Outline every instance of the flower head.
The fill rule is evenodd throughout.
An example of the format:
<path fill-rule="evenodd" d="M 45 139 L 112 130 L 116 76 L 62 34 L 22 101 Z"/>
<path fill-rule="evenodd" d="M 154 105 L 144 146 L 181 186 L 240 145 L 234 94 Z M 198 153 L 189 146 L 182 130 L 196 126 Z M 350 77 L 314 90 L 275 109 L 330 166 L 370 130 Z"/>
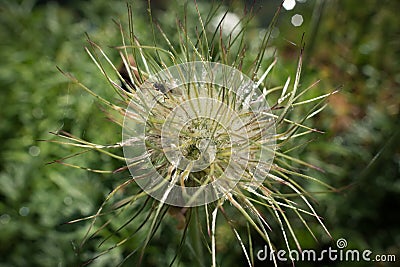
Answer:
<path fill-rule="evenodd" d="M 318 131 L 302 123 L 322 110 L 324 100 L 329 94 L 305 100 L 300 98 L 310 87 L 299 93 L 299 85 L 302 61 L 300 52 L 299 62 L 294 77 L 289 77 L 282 86 L 269 87 L 267 82 L 269 75 L 277 62 L 277 58 L 264 58 L 271 31 L 267 31 L 256 51 L 249 51 L 246 38 L 249 22 L 255 15 L 250 11 L 239 20 L 240 27 L 230 27 L 231 32 L 226 35 L 227 26 L 222 30 L 223 15 L 217 25 L 214 17 L 221 6 L 211 9 L 205 21 L 196 3 L 191 6 L 197 16 L 195 33 L 189 31 L 186 12 L 183 20 L 177 20 L 177 36 L 173 39 L 154 21 L 150 9 L 151 27 L 155 40 L 153 45 L 143 44 L 135 34 L 131 18 L 129 32 L 125 33 L 121 25 L 122 45 L 117 47 L 122 59 L 122 69 L 115 66 L 102 49 L 90 40 L 92 50 L 87 49 L 88 53 L 122 101 L 115 104 L 99 96 L 68 74 L 70 78 L 95 97 L 116 115 L 113 120 L 121 125 L 123 136 L 122 141 L 110 146 L 99 145 L 61 133 L 57 135 L 70 139 L 74 146 L 89 147 L 126 162 L 126 166 L 113 171 L 118 172 L 129 169 L 130 178 L 113 190 L 95 215 L 83 219 L 93 219 L 89 232 L 103 215 L 109 213 L 110 219 L 98 227 L 97 235 L 117 218 L 117 213 L 136 214 L 114 230 L 105 240 L 119 236 L 118 232 L 138 221 L 139 227 L 133 227 L 133 234 L 123 235 L 99 256 L 133 240 L 142 239 L 125 260 L 135 254 L 140 263 L 150 242 L 168 214 L 179 220 L 179 229 L 183 229 L 181 243 L 190 242 L 196 254 L 210 251 L 210 265 L 217 266 L 217 217 L 222 216 L 240 245 L 248 265 L 252 266 L 251 235 L 258 234 L 272 250 L 272 243 L 269 232 L 271 217 L 277 221 L 288 249 L 290 235 L 299 248 L 300 246 L 287 211 L 293 212 L 313 235 L 304 216 L 310 216 L 326 229 L 310 202 L 306 191 L 297 183 L 296 178 L 322 183 L 298 171 L 291 163 L 311 168 L 315 167 L 284 152 L 281 148 L 294 138 Z M 297 106 L 316 103 L 300 121 L 291 121 L 288 115 Z M 239 214 L 247 221 L 248 231 L 247 245 L 231 217 Z M 121 199 L 116 198 L 117 193 L 129 187 L 138 188 L 136 192 Z M 105 149 L 123 148 L 124 158 Z M 114 73 L 105 72 L 105 64 L 111 65 Z M 276 102 L 271 107 L 268 103 L 277 92 Z M 209 31 L 209 24 L 216 25 L 214 32 Z M 274 16 L 270 30 L 277 20 Z M 204 250 L 201 245 L 202 241 L 208 249 Z M 81 244 L 89 240 L 88 234 Z M 296 200 L 288 196 L 297 196 Z M 191 237 L 187 240 L 187 231 Z"/>

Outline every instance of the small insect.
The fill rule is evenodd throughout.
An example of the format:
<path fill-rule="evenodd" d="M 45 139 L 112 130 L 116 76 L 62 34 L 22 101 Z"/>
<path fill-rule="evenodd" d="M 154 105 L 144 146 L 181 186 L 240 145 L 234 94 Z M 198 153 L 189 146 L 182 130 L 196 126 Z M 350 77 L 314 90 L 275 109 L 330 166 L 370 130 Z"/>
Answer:
<path fill-rule="evenodd" d="M 121 88 L 126 91 L 129 92 L 138 90 L 138 86 L 131 80 L 131 75 L 135 76 L 133 77 L 132 77 L 135 81 L 139 81 L 141 88 L 145 82 L 141 83 L 141 78 L 137 69 L 135 60 L 134 60 L 133 56 L 129 55 L 128 58 L 127 63 L 130 65 L 127 67 L 131 69 L 129 70 L 128 70 L 126 65 L 122 61 L 118 69 L 119 75 L 120 73 Z M 151 84 L 151 88 L 166 95 L 169 93 L 176 94 L 177 90 L 173 89 L 173 90 L 169 88 L 166 82 L 167 81 L 161 81 L 159 82 L 155 82 Z"/>
<path fill-rule="evenodd" d="M 171 90 L 169 89 L 167 89 L 164 84 L 156 82 L 156 83 L 153 84 L 153 87 L 157 90 L 163 93 L 164 94 L 165 94 L 169 91 Z"/>

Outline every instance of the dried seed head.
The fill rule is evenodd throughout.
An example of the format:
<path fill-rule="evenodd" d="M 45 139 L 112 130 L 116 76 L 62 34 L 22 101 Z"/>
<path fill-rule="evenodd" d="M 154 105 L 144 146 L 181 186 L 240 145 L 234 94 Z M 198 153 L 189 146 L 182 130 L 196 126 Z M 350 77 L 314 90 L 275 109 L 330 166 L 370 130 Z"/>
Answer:
<path fill-rule="evenodd" d="M 275 147 L 275 123 L 265 98 L 252 80 L 236 69 L 221 64 L 206 62 L 191 62 L 168 68 L 150 77 L 132 97 L 125 116 L 123 137 L 126 144 L 124 152 L 131 175 L 141 178 L 135 180 L 148 194 L 163 202 L 176 206 L 200 206 L 226 196 L 238 183 L 256 190 L 266 177 L 273 158 Z M 157 90 L 152 90 L 153 85 L 157 85 Z"/>

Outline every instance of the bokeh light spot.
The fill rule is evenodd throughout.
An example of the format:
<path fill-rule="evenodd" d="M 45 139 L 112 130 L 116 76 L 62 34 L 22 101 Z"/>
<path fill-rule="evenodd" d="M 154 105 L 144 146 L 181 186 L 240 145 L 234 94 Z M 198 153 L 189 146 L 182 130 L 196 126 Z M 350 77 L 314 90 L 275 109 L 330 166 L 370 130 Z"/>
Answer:
<path fill-rule="evenodd" d="M 294 0 L 285 0 L 282 5 L 283 5 L 283 7 L 287 10 L 291 10 L 295 7 L 296 3 L 296 1 Z"/>
<path fill-rule="evenodd" d="M 294 14 L 296 15 L 292 16 L 291 21 L 292 24 L 297 27 L 301 26 L 304 20 L 303 21 L 303 16 L 299 14 Z"/>
<path fill-rule="evenodd" d="M 2 214 L 0 217 L 0 224 L 4 224 L 2 225 L 9 223 L 10 219 L 11 219 L 10 215 L 6 214 Z"/>
<path fill-rule="evenodd" d="M 36 146 L 31 146 L 29 149 L 29 153 L 30 155 L 35 157 L 39 156 L 40 152 L 40 148 Z"/>
<path fill-rule="evenodd" d="M 19 214 L 22 216 L 26 216 L 28 215 L 30 211 L 29 207 L 24 207 L 26 206 L 22 207 L 19 209 Z"/>

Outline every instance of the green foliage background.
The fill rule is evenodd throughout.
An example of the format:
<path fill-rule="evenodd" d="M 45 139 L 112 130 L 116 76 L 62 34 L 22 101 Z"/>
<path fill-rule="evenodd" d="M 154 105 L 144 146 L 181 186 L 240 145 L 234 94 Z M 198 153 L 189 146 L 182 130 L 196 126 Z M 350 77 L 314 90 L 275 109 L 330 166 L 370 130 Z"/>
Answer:
<path fill-rule="evenodd" d="M 74 75 L 105 98 L 114 99 L 115 95 L 84 51 L 86 33 L 103 47 L 120 45 L 119 31 L 111 19 L 126 21 L 126 3 L 122 1 L 96 1 L 46 2 L 4 0 L 0 2 L 0 142 L 0 266 L 77 266 L 82 259 L 92 256 L 97 248 L 89 246 L 83 255 L 76 256 L 73 248 L 84 235 L 86 228 L 84 223 L 65 225 L 67 221 L 93 214 L 113 187 L 129 174 L 100 175 L 55 164 L 45 164 L 75 151 L 68 148 L 37 140 L 53 138 L 49 132 L 63 129 L 87 140 L 110 144 L 120 141 L 121 130 L 107 119 L 93 98 L 68 82 L 56 69 L 56 65 Z M 375 253 L 395 254 L 400 261 L 400 67 L 400 18 L 396 12 L 400 7 L 398 1 L 318 1 L 309 1 L 303 4 L 298 3 L 294 10 L 282 12 L 277 27 L 280 33 L 272 42 L 277 51 L 279 63 L 273 74 L 276 81 L 283 81 L 293 72 L 299 49 L 291 43 L 299 44 L 304 31 L 306 43 L 302 83 L 308 85 L 320 79 L 315 94 L 326 93 L 343 84 L 341 92 L 331 98 L 327 110 L 314 119 L 314 125 L 327 133 L 314 136 L 316 140 L 292 154 L 323 168 L 326 173 L 304 170 L 341 190 L 336 193 L 317 194 L 318 208 L 334 238 L 346 238 L 351 248 L 370 249 Z M 222 266 L 232 266 L 242 257 L 239 246 L 227 237 L 220 240 Z M 121 166 L 109 158 L 93 154 L 74 160 L 80 164 L 90 168 L 115 169 Z M 162 240 L 174 239 L 172 230 L 149 250 L 151 266 L 165 266 L 164 261 L 157 255 L 174 252 Z M 259 30 L 267 24 L 280 1 L 265 1 L 256 20 L 254 38 L 256 43 Z M 145 14 L 146 4 L 136 0 L 134 5 L 136 28 L 143 38 L 148 38 L 148 21 Z M 123 258 L 129 248 L 119 248 L 97 260 L 93 266 L 111 266 Z M 333 243 L 320 233 L 321 243 L 315 243 L 299 224 L 299 232 L 305 248 L 321 249 Z M 174 21 L 174 5 L 165 4 L 156 12 L 158 18 L 173 35 L 168 23 Z M 364 266 L 363 263 L 300 263 L 296 266 Z M 290 17 L 296 13 L 303 14 L 304 24 L 296 29 L 290 23 Z M 109 49 L 112 58 L 118 63 L 117 53 Z M 309 185 L 310 192 L 323 190 L 313 185 Z M 244 4 L 238 1 L 233 3 L 240 11 Z M 399 266 L 382 263 L 369 266 Z M 255 247 L 262 247 L 261 240 Z"/>

